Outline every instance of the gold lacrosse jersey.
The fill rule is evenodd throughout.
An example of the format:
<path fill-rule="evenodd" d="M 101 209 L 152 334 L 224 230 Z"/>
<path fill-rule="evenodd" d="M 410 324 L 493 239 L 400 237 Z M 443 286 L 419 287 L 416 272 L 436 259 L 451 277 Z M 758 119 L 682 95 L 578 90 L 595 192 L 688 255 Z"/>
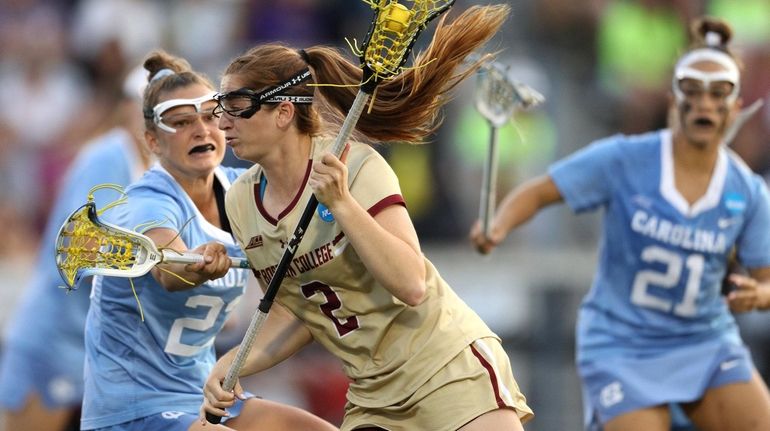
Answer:
<path fill-rule="evenodd" d="M 427 292 L 425 302 L 414 307 L 402 303 L 373 278 L 329 210 L 320 204 L 291 263 L 276 300 L 305 324 L 317 342 L 343 361 L 344 371 L 351 380 L 347 398 L 350 402 L 365 407 L 382 407 L 397 403 L 405 399 L 473 341 L 482 337 L 495 336 L 485 324 L 455 293 L 440 276 L 432 264 L 425 259 Z M 309 159 L 303 188 L 288 207 L 275 216 L 266 213 L 262 204 L 260 186 L 264 180 L 261 166 L 255 165 L 240 177 L 227 192 L 226 209 L 235 235 L 245 252 L 263 289 L 267 286 L 312 192 L 307 182 L 312 163 Z M 356 201 L 373 216 L 389 205 L 404 205 L 397 177 L 385 160 L 368 145 L 352 142 L 346 163 L 349 171 L 349 188 Z M 313 138 L 312 158 L 317 159 L 333 145 L 333 138 Z"/>

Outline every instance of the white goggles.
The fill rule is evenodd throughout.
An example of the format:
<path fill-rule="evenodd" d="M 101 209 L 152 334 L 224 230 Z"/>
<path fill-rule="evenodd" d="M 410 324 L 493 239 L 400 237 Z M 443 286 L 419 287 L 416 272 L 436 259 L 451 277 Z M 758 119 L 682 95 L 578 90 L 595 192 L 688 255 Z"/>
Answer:
<path fill-rule="evenodd" d="M 165 101 L 154 106 L 152 113 L 152 119 L 154 124 L 159 128 L 169 133 L 176 133 L 177 129 L 169 125 L 164 123 L 163 114 L 170 109 L 182 106 L 193 106 L 195 109 L 195 115 L 211 113 L 213 115 L 214 106 L 209 112 L 202 111 L 202 107 L 204 103 L 209 101 L 216 102 L 215 97 L 217 93 L 212 91 L 203 96 L 193 99 L 173 99 Z"/>
<path fill-rule="evenodd" d="M 675 96 L 680 103 L 685 100 L 686 96 L 680 86 L 681 81 L 687 79 L 698 81 L 702 83 L 704 89 L 708 90 L 713 82 L 727 82 L 733 85 L 732 90 L 725 100 L 731 104 L 737 98 L 740 91 L 740 72 L 736 63 L 729 55 L 711 48 L 702 48 L 690 52 L 681 58 L 676 65 L 673 78 L 672 87 Z M 706 61 L 716 63 L 724 68 L 724 70 L 709 72 L 696 69 L 692 67 L 693 64 Z"/>

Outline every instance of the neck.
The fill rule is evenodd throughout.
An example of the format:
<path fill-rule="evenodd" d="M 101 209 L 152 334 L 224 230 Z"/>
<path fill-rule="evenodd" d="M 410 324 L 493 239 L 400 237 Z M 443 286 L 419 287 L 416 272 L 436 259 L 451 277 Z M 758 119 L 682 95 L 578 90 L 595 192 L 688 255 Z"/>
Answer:
<path fill-rule="evenodd" d="M 296 134 L 285 140 L 280 146 L 278 150 L 261 163 L 264 173 L 267 178 L 271 194 L 286 198 L 293 198 L 302 183 L 306 172 L 308 160 L 311 156 L 312 146 L 312 140 L 310 136 L 305 134 Z"/>
<path fill-rule="evenodd" d="M 711 173 L 716 163 L 719 153 L 719 142 L 713 143 L 703 144 L 692 142 L 683 133 L 673 133 L 673 154 L 675 166 L 690 171 L 706 172 Z"/>

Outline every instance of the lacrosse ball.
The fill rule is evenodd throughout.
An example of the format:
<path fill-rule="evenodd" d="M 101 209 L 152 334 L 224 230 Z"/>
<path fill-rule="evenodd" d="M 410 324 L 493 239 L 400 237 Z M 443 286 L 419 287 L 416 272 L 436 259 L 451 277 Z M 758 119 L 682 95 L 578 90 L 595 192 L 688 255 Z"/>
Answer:
<path fill-rule="evenodd" d="M 388 6 L 384 19 L 385 21 L 385 28 L 390 31 L 396 33 L 401 33 L 406 27 L 406 22 L 409 20 L 410 12 L 405 6 L 398 3 L 394 3 Z"/>

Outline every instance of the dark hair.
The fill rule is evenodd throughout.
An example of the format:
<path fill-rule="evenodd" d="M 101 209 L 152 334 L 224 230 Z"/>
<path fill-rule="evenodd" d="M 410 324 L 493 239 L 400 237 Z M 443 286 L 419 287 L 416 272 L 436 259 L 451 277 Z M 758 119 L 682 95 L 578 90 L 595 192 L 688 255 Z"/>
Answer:
<path fill-rule="evenodd" d="M 200 84 L 215 90 L 213 83 L 204 75 L 193 70 L 190 64 L 182 58 L 174 56 L 162 50 L 155 50 L 148 55 L 143 64 L 144 68 L 149 72 L 148 79 L 148 84 L 144 92 L 143 101 L 143 109 L 145 120 L 145 127 L 149 130 L 154 130 L 156 126 L 152 120 L 153 108 L 159 101 L 163 93 L 168 92 L 195 84 Z M 174 73 L 161 72 L 165 69 Z"/>
<path fill-rule="evenodd" d="M 690 26 L 691 43 L 688 51 L 690 51 L 702 48 L 709 48 L 716 49 L 729 55 L 741 69 L 741 64 L 739 60 L 730 49 L 729 44 L 732 39 L 733 33 L 731 26 L 725 21 L 721 19 L 712 17 L 705 16 L 694 19 Z M 707 39 L 709 33 L 718 35 L 719 39 L 717 44 L 710 43 Z"/>
<path fill-rule="evenodd" d="M 449 99 L 449 92 L 478 68 L 478 62 L 460 72 L 456 70 L 468 54 L 482 45 L 496 33 L 508 16 L 510 8 L 508 5 L 472 6 L 449 23 L 445 15 L 438 23 L 432 41 L 426 50 L 416 56 L 413 67 L 377 86 L 371 111 L 366 110 L 355 126 L 365 137 L 382 141 L 400 141 L 417 142 L 434 131 L 440 124 L 439 110 Z M 327 119 L 341 119 L 353 103 L 363 73 L 360 67 L 344 58 L 338 50 L 323 46 L 307 47 L 304 52 L 279 44 L 267 44 L 255 47 L 232 61 L 225 71 L 224 75 L 236 75 L 250 88 L 259 90 L 276 85 L 309 65 L 313 83 L 334 85 L 313 87 L 305 84 L 290 88 L 284 95 L 316 95 L 313 105 L 296 105 L 298 129 L 303 133 L 318 134 L 321 128 L 319 112 Z"/>

